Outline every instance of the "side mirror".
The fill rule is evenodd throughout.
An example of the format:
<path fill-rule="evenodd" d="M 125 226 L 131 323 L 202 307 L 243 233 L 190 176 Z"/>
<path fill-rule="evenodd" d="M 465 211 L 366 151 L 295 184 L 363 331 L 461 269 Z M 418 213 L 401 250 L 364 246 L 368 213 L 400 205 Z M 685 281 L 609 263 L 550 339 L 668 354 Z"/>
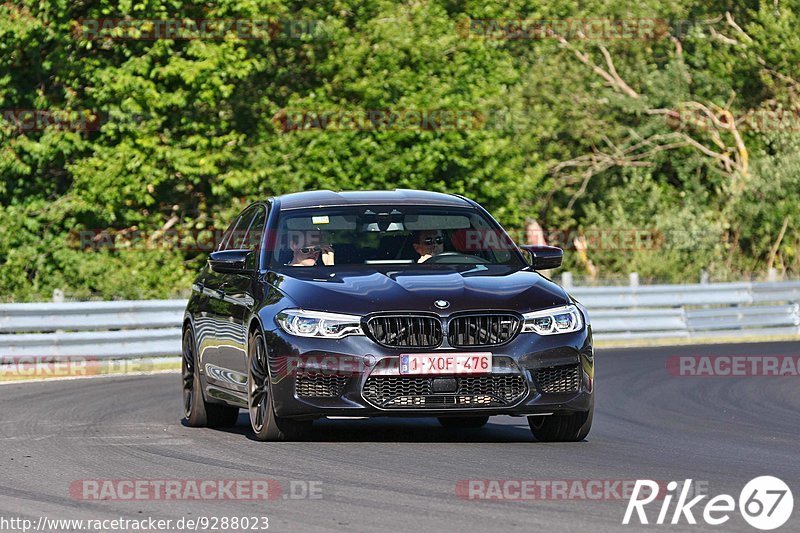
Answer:
<path fill-rule="evenodd" d="M 520 249 L 528 253 L 531 257 L 530 266 L 535 270 L 545 270 L 557 268 L 561 266 L 563 257 L 563 250 L 559 247 L 535 245 L 520 245 Z"/>
<path fill-rule="evenodd" d="M 207 263 L 214 272 L 221 273 L 239 273 L 243 274 L 251 272 L 255 269 L 253 263 L 254 253 L 250 250 L 243 249 L 241 250 L 231 250 L 219 251 L 211 253 Z"/>

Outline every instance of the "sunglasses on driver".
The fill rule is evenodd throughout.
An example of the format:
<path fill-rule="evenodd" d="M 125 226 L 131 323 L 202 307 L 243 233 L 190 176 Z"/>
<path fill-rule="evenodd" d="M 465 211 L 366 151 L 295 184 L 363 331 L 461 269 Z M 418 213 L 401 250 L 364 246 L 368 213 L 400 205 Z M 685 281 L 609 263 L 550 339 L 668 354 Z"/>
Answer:
<path fill-rule="evenodd" d="M 332 249 L 332 245 L 315 245 L 317 246 L 307 247 L 303 247 L 299 249 L 300 252 L 304 254 L 318 253 L 322 251 L 324 247 Z"/>

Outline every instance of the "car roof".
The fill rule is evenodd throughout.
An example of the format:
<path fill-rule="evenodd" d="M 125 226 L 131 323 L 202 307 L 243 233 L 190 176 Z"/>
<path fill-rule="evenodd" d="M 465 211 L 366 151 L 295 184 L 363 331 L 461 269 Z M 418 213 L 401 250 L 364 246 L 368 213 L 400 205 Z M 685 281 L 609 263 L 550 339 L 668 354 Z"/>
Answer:
<path fill-rule="evenodd" d="M 277 197 L 281 210 L 314 207 L 326 207 L 356 205 L 394 205 L 398 204 L 444 206 L 472 207 L 471 203 L 464 198 L 454 195 L 435 192 L 405 189 L 396 189 L 392 191 L 346 191 L 336 192 L 329 190 L 321 190 L 293 193 Z"/>

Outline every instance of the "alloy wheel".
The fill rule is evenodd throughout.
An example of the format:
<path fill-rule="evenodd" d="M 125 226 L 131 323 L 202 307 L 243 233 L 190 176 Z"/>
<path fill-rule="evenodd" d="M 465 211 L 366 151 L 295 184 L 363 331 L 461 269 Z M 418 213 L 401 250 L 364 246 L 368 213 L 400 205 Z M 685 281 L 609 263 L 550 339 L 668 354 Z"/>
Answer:
<path fill-rule="evenodd" d="M 260 334 L 257 334 L 252 337 L 249 348 L 250 354 L 250 360 L 248 376 L 248 405 L 251 422 L 253 429 L 257 432 L 262 430 L 268 414 L 268 409 L 271 409 L 269 394 L 269 380 L 267 367 L 266 354 L 264 347 L 262 338 Z"/>
<path fill-rule="evenodd" d="M 182 387 L 183 399 L 184 417 L 189 418 L 194 400 L 195 356 L 191 335 L 191 332 L 188 328 L 184 333 L 182 351 Z"/>

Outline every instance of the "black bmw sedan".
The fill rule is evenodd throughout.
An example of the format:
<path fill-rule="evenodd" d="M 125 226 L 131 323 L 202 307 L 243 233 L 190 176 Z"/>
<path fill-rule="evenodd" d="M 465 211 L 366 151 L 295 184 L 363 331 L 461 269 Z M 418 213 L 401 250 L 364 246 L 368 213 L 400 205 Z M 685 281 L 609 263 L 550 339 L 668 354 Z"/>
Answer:
<path fill-rule="evenodd" d="M 248 409 L 253 432 L 260 441 L 307 438 L 315 419 L 387 416 L 437 417 L 444 427 L 478 428 L 495 415 L 525 416 L 537 441 L 575 441 L 584 439 L 590 430 L 594 405 L 594 358 L 591 329 L 585 309 L 556 284 L 536 271 L 559 267 L 563 255 L 559 247 L 517 246 L 490 214 L 474 201 L 455 195 L 407 190 L 366 192 L 313 191 L 286 195 L 249 205 L 229 227 L 193 285 L 183 324 L 182 376 L 184 412 L 188 425 L 218 427 L 235 425 L 240 408 Z"/>

